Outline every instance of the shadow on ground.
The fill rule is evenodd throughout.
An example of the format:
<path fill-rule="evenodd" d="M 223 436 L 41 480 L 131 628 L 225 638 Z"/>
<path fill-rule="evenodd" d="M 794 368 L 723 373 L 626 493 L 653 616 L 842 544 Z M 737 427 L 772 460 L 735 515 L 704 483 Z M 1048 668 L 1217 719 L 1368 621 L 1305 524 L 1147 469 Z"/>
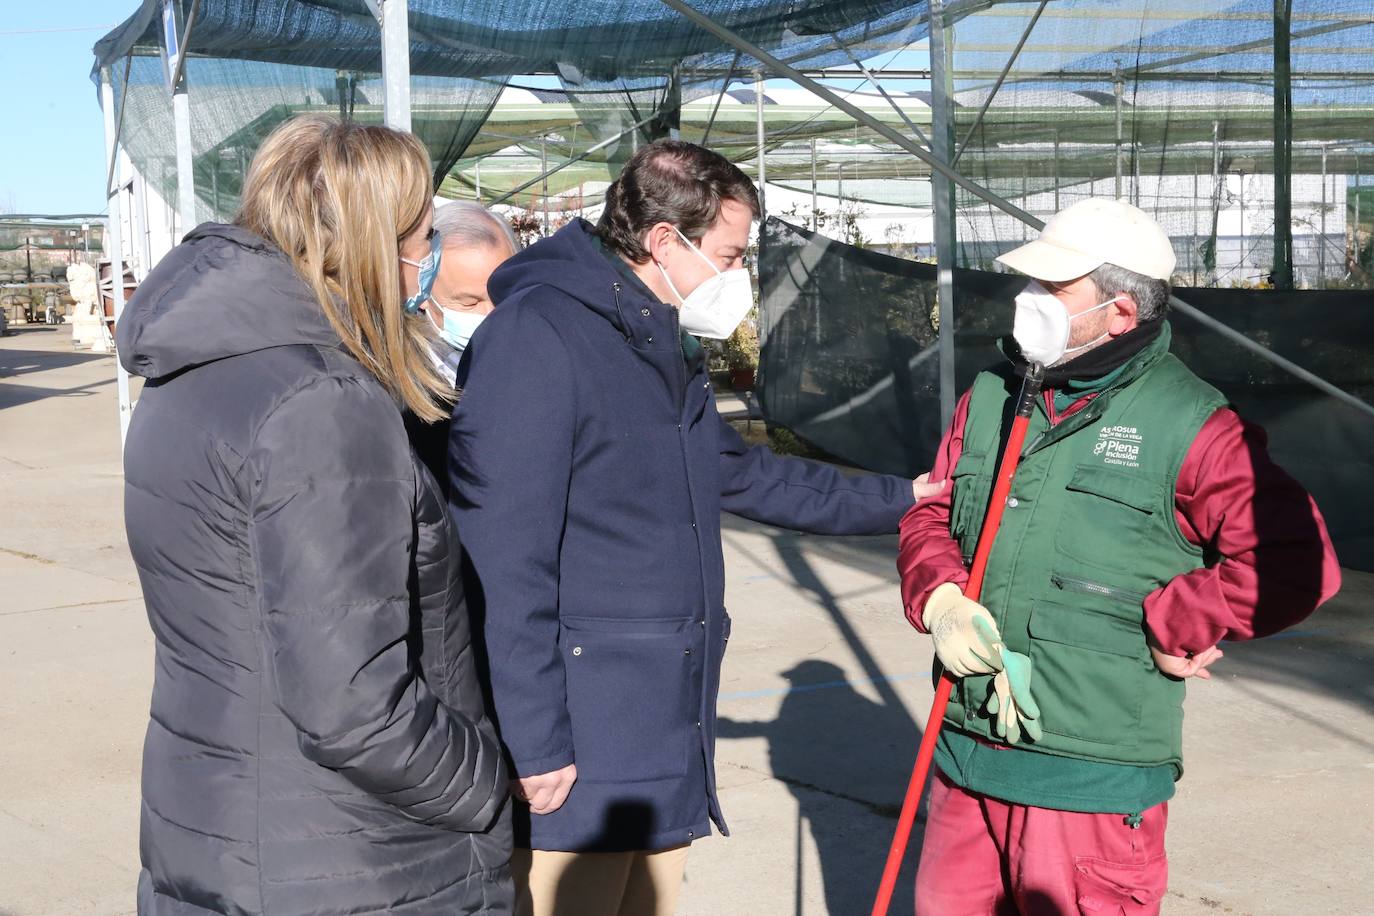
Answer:
<path fill-rule="evenodd" d="M 836 804 L 841 799 L 882 817 L 894 827 L 920 732 L 840 605 L 814 571 L 809 555 L 856 567 L 895 579 L 896 539 L 891 537 L 823 539 L 765 528 L 775 554 L 770 566 L 780 560 L 793 587 L 810 595 L 830 617 L 880 698 L 878 703 L 856 690 L 841 668 L 826 661 L 808 659 L 780 673 L 790 684 L 776 719 L 764 723 L 720 719 L 720 738 L 765 738 L 772 772 L 795 795 L 800 813 L 795 855 L 800 866 L 800 831 L 809 829 L 820 859 L 829 914 L 867 914 L 892 834 L 853 829 Z M 1374 710 L 1374 683 L 1368 675 L 1374 636 L 1368 608 L 1374 597 L 1374 574 L 1345 570 L 1343 591 L 1306 621 L 1267 639 L 1223 645 L 1227 656 L 1213 670 L 1240 691 L 1358 746 L 1374 751 L 1374 739 L 1357 733 L 1342 722 L 1323 720 L 1300 708 L 1289 708 L 1278 695 L 1286 688 L 1331 697 L 1367 712 Z M 1318 556 L 1301 571 L 1286 570 L 1282 582 L 1260 581 L 1262 614 L 1290 599 L 1292 586 L 1307 587 L 1319 569 Z M 910 892 L 924 821 L 922 810 L 892 912 L 911 913 Z M 753 528 L 728 517 L 722 519 L 725 532 Z"/>
<path fill-rule="evenodd" d="M 717 727 L 720 739 L 762 738 L 767 741 L 771 773 L 795 796 L 800 816 L 792 851 L 800 876 L 802 831 L 809 831 L 821 865 L 827 913 L 837 916 L 869 913 L 882 871 L 921 733 L 873 655 L 840 608 L 839 600 L 818 577 L 806 553 L 822 553 L 857 566 L 880 565 L 893 573 L 894 538 L 804 539 L 795 533 L 766 529 L 775 557 L 769 562 L 781 561 L 794 587 L 808 594 L 826 612 L 862 668 L 864 677 L 880 699 L 876 702 L 855 689 L 843 669 L 827 661 L 808 658 L 780 673 L 790 686 L 773 721 L 740 721 L 722 717 Z M 911 842 L 891 913 L 911 914 L 911 892 L 923 813 Z M 880 830 L 873 830 L 874 818 L 853 818 L 853 806 L 882 818 Z M 742 524 L 725 518 L 724 527 L 740 529 Z M 775 912 L 787 912 L 780 902 Z"/>

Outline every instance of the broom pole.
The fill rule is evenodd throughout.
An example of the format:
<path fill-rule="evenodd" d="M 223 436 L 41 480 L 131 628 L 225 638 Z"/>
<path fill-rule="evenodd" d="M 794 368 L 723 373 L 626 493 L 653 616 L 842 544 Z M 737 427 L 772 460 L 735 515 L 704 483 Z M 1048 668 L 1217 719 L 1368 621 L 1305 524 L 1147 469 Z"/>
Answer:
<path fill-rule="evenodd" d="M 975 602 L 979 599 L 987 564 L 1003 515 L 1014 475 L 1019 462 L 1031 415 L 1043 383 L 1043 367 L 1036 363 L 1029 367 L 1021 388 L 1016 411 L 980 533 L 968 582 L 964 590 L 964 595 Z M 911 776 L 872 912 L 872 916 L 886 916 L 919 806 L 954 680 L 942 671 Z"/>

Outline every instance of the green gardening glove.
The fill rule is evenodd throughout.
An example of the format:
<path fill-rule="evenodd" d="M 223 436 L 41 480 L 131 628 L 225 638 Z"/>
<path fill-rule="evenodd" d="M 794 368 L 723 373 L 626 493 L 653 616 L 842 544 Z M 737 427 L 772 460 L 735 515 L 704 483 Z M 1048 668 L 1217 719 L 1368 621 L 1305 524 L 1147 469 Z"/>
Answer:
<path fill-rule="evenodd" d="M 1023 734 L 1033 741 L 1041 740 L 1043 733 L 1039 720 L 1040 710 L 1031 693 L 1032 663 L 1028 655 L 1008 650 L 999 638 L 994 642 L 1002 660 L 1002 670 L 994 676 L 993 691 L 986 705 L 987 715 L 996 717 L 995 726 L 996 733 L 1010 744 L 1018 744 Z M 974 621 L 976 628 L 981 621 Z"/>

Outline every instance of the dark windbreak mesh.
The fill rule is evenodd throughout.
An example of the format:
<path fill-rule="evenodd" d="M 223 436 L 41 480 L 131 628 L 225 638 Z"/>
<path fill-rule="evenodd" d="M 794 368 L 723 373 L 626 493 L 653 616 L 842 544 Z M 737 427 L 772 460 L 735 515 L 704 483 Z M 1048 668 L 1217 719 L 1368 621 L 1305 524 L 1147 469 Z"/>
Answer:
<path fill-rule="evenodd" d="M 768 422 L 788 428 L 833 455 L 866 469 L 912 476 L 929 468 L 940 436 L 937 334 L 932 319 L 936 280 L 934 267 L 848 246 L 770 218 L 760 258 L 762 350 L 759 378 L 759 399 Z M 1267 429 L 1272 455 L 1313 493 L 1327 520 L 1344 565 L 1374 571 L 1374 521 L 1367 510 L 1374 504 L 1374 418 L 1321 392 L 1183 315 L 1173 316 L 1174 350 L 1193 370 L 1228 396 L 1243 416 Z M 1179 297 L 1365 401 L 1374 401 L 1374 314 L 1364 293 L 1352 291 L 1288 292 L 1180 288 Z M 1010 330 L 1011 299 L 1026 281 L 1013 275 L 956 270 L 956 387 L 966 391 L 976 373 L 1001 359 L 994 342 Z"/>

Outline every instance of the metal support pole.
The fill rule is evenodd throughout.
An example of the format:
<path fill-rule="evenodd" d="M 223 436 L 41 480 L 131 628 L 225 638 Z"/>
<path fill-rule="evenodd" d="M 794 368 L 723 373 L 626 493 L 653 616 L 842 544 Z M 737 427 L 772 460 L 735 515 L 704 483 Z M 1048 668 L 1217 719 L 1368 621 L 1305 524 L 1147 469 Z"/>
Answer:
<path fill-rule="evenodd" d="M 1327 159 L 1327 147 L 1322 147 L 1321 152 L 1321 188 L 1319 226 L 1320 237 L 1318 243 L 1318 270 L 1317 289 L 1324 288 L 1325 276 L 1327 233 L 1327 222 L 1326 218 L 1328 202 L 1327 186 L 1328 182 Z"/>
<path fill-rule="evenodd" d="M 176 48 L 166 48 L 168 64 L 175 57 L 174 67 L 168 75 L 172 99 L 176 170 L 177 174 L 177 205 L 178 235 L 183 236 L 191 231 L 197 224 L 194 173 L 194 147 L 191 132 L 188 88 L 185 73 L 186 60 L 189 54 L 189 43 L 194 27 L 199 5 L 198 0 L 193 0 L 189 14 L 183 23 L 178 11 L 172 10 Z"/>
<path fill-rule="evenodd" d="M 547 136 L 541 136 L 540 141 L 541 169 L 542 184 L 541 188 L 543 217 L 543 234 L 546 238 L 550 233 L 550 225 L 548 195 L 549 195 L 547 157 Z"/>
<path fill-rule="evenodd" d="M 475 164 L 475 198 L 479 203 L 482 198 L 481 167 L 481 160 L 479 159 Z"/>
<path fill-rule="evenodd" d="M 1139 144 L 1133 140 L 1131 145 L 1132 167 L 1133 176 L 1132 181 L 1132 202 L 1134 206 L 1140 207 L 1140 190 L 1141 180 L 1140 165 Z"/>
<path fill-rule="evenodd" d="M 1114 197 L 1117 201 L 1122 199 L 1123 155 L 1123 110 L 1124 80 L 1119 63 L 1114 71 L 1113 82 L 1115 101 L 1115 174 Z"/>
<path fill-rule="evenodd" d="M 837 201 L 836 208 L 837 212 L 843 208 L 843 172 L 845 163 L 841 161 L 838 165 Z"/>
<path fill-rule="evenodd" d="M 380 10 L 379 22 L 381 31 L 384 116 L 386 127 L 409 132 L 412 128 L 410 78 L 410 48 L 407 0 L 377 0 Z"/>
<path fill-rule="evenodd" d="M 1193 191 L 1191 208 L 1192 214 L 1192 239 L 1189 247 L 1192 284 L 1195 288 L 1198 282 L 1197 259 L 1198 253 L 1197 249 L 1199 236 L 1198 213 L 1199 195 L 1199 178 L 1196 163 L 1193 165 Z"/>
<path fill-rule="evenodd" d="M 126 241 L 129 251 L 129 259 L 134 270 L 136 279 L 140 282 L 145 279 L 151 267 L 151 236 L 147 211 L 147 181 L 141 174 L 136 173 L 130 187 L 129 215 L 128 220 L 132 238 Z"/>
<path fill-rule="evenodd" d="M 818 216 L 817 181 L 817 140 L 813 137 L 810 141 L 811 174 L 812 229 L 816 231 L 819 227 Z M 1358 194 L 1357 196 L 1357 207 L 1358 205 Z"/>
<path fill-rule="evenodd" d="M 1244 171 L 1238 171 L 1239 182 L 1238 203 L 1240 212 L 1239 217 L 1239 260 L 1237 268 L 1243 275 L 1245 267 L 1246 254 L 1245 235 L 1246 228 L 1245 217 L 1245 196 Z"/>
<path fill-rule="evenodd" d="M 122 240 L 121 183 L 116 179 L 114 193 L 108 197 L 109 221 L 107 229 L 107 243 L 111 260 L 111 291 L 114 307 L 114 318 L 117 325 L 124 308 L 124 257 Z M 109 68 L 101 70 L 101 100 L 103 111 L 106 152 L 118 171 L 114 97 Z M 130 394 L 129 375 L 121 360 L 116 359 L 119 426 L 122 446 L 126 438 L 133 407 Z M 103 292 L 96 299 L 103 320 Z"/>
<path fill-rule="evenodd" d="M 955 186 L 943 173 L 934 173 L 932 179 L 934 241 L 936 250 L 941 427 L 948 427 L 952 419 L 956 400 L 954 332 L 955 328 L 953 272 L 957 257 Z M 953 29 L 946 24 L 944 0 L 930 0 L 929 53 L 931 71 L 932 131 L 933 151 L 940 162 L 950 163 L 954 152 L 955 134 L 951 108 L 953 58 L 952 51 Z"/>
<path fill-rule="evenodd" d="M 1061 208 L 1060 197 L 1060 139 L 1057 129 L 1053 136 L 1053 180 L 1054 184 L 1053 195 L 1053 200 L 1054 212 L 1058 213 Z"/>
<path fill-rule="evenodd" d="M 668 138 L 674 140 L 679 140 L 681 136 L 681 112 L 682 104 L 681 81 L 681 68 L 679 63 L 673 67 L 669 75 L 669 83 L 661 112 L 665 117 L 668 129 Z"/>
<path fill-rule="evenodd" d="M 1023 208 L 1030 210 L 1028 196 L 1028 165 L 1023 164 L 1023 170 L 1021 186 L 1021 200 Z M 1028 240 L 1029 227 L 1024 223 L 1021 224 L 1023 242 Z"/>
<path fill-rule="evenodd" d="M 1355 229 L 1352 236 L 1355 249 L 1355 256 L 1353 260 L 1356 266 L 1363 268 L 1364 264 L 1360 264 L 1360 159 L 1359 154 L 1355 154 Z"/>
<path fill-rule="evenodd" d="M 1212 261 L 1208 286 L 1214 286 L 1218 278 L 1217 270 L 1218 264 L 1218 228 L 1222 191 L 1220 169 L 1221 160 L 1219 138 L 1219 121 L 1214 120 L 1212 125 L 1213 145 L 1212 178 L 1213 185 L 1212 200 L 1212 218 L 1211 247 Z"/>
<path fill-rule="evenodd" d="M 1274 78 L 1273 151 L 1274 161 L 1274 241 L 1272 278 L 1275 289 L 1292 290 L 1294 285 L 1292 229 L 1292 140 L 1293 126 L 1291 72 L 1291 0 L 1273 0 L 1273 66 Z"/>
<path fill-rule="evenodd" d="M 188 233 L 197 225 L 193 168 L 194 158 L 190 124 L 189 97 L 184 79 L 173 92 L 173 112 L 177 177 L 177 210 L 179 226 L 177 236 L 183 236 Z"/>
<path fill-rule="evenodd" d="M 755 100 L 758 150 L 757 157 L 757 175 L 760 210 L 760 223 L 766 220 L 767 212 L 765 198 L 766 174 L 765 145 L 764 104 L 763 98 L 764 86 L 762 70 L 756 70 L 754 74 L 755 84 Z"/>

